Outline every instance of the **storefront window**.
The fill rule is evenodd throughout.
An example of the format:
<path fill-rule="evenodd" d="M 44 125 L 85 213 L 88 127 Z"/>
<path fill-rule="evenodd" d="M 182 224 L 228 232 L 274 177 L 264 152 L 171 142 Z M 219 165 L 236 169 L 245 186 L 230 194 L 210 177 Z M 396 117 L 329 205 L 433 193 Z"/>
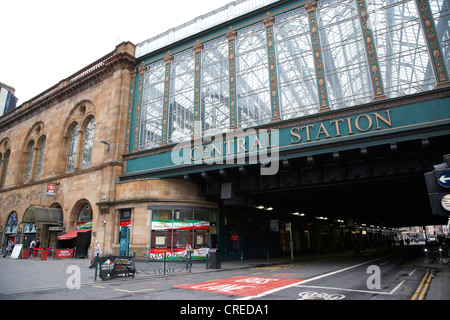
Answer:
<path fill-rule="evenodd" d="M 91 229 L 92 227 L 92 209 L 90 205 L 86 204 L 81 209 L 77 219 L 76 226 L 77 229 Z"/>
<path fill-rule="evenodd" d="M 168 209 L 154 209 L 152 215 L 151 255 L 159 256 L 165 252 L 172 256 L 183 256 L 187 242 L 190 242 L 194 249 L 193 257 L 204 257 L 210 245 L 210 220 L 216 221 L 216 212 L 206 210 Z"/>
<path fill-rule="evenodd" d="M 120 225 L 119 230 L 120 251 L 120 255 L 123 256 L 129 255 L 130 234 L 131 222 L 131 209 L 121 209 L 119 219 L 120 219 L 119 224 Z"/>
<path fill-rule="evenodd" d="M 5 231 L 6 241 L 5 243 L 10 240 L 16 243 L 16 238 L 15 236 L 17 232 L 17 216 L 16 212 L 12 212 L 9 216 L 5 227 Z"/>

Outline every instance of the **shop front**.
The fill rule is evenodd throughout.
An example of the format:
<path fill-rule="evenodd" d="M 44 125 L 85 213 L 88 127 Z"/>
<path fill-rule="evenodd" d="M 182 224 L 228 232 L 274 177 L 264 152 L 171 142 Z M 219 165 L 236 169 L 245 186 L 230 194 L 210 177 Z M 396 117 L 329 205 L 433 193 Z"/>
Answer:
<path fill-rule="evenodd" d="M 78 206 L 77 210 L 75 210 L 75 229 L 64 234 L 60 234 L 57 238 L 55 257 L 58 258 L 87 258 L 89 249 L 91 243 L 92 225 L 93 218 L 91 205 L 88 203 L 83 201 Z"/>
<path fill-rule="evenodd" d="M 63 222 L 63 215 L 61 207 L 51 207 L 31 205 L 26 209 L 20 224 L 23 225 L 23 231 L 24 237 L 23 242 L 27 248 L 30 242 L 39 238 L 42 248 L 50 248 L 54 249 L 56 244 L 56 236 L 58 231 L 62 230 Z"/>
<path fill-rule="evenodd" d="M 10 240 L 14 243 L 18 243 L 19 239 L 16 237 L 17 233 L 17 216 L 16 212 L 11 212 L 7 220 L 5 227 L 5 233 L 4 231 L 5 237 L 3 243 L 4 246 L 6 246 Z"/>
<path fill-rule="evenodd" d="M 205 209 L 177 208 L 152 208 L 151 239 L 151 256 L 155 258 L 162 258 L 164 254 L 169 257 L 183 256 L 185 252 L 187 243 L 190 243 L 194 251 L 191 256 L 194 258 L 205 258 L 209 249 L 217 247 L 218 232 L 217 229 L 217 211 Z"/>

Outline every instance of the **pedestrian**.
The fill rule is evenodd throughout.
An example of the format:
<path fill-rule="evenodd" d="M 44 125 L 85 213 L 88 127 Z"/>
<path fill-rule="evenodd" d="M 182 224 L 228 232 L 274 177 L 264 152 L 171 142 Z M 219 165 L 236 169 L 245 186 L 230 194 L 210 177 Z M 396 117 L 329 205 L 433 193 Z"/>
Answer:
<path fill-rule="evenodd" d="M 12 252 L 14 247 L 14 242 L 11 240 L 9 240 L 8 243 L 6 250 L 4 253 L 3 257 L 5 258 L 9 253 L 9 256 Z"/>
<path fill-rule="evenodd" d="M 29 258 L 32 258 L 33 257 L 33 253 L 34 249 L 36 246 L 36 241 L 33 239 L 30 244 L 30 249 Z"/>
<path fill-rule="evenodd" d="M 194 252 L 193 251 L 192 247 L 190 243 L 191 242 L 187 242 L 185 252 L 185 257 L 188 257 L 190 253 Z"/>
<path fill-rule="evenodd" d="M 101 257 L 102 253 L 101 251 L 101 247 L 99 241 L 100 240 L 96 240 L 94 248 L 94 253 L 92 258 L 91 259 L 91 263 L 89 267 L 90 268 L 96 267 L 95 266 L 95 265 L 97 261 L 97 256 L 100 257 Z"/>

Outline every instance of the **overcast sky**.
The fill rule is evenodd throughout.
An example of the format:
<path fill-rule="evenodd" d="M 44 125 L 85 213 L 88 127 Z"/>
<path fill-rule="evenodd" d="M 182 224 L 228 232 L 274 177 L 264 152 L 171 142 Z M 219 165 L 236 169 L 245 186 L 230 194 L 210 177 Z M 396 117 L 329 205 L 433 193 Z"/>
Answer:
<path fill-rule="evenodd" d="M 168 0 L 164 1 L 148 0 L 80 0 L 74 1 L 52 0 L 15 0 L 13 1 L 2 1 L 0 25 L 0 81 L 14 88 L 19 105 L 27 101 L 115 49 L 116 45 L 124 41 L 129 41 L 136 44 L 221 7 L 234 0 Z"/>

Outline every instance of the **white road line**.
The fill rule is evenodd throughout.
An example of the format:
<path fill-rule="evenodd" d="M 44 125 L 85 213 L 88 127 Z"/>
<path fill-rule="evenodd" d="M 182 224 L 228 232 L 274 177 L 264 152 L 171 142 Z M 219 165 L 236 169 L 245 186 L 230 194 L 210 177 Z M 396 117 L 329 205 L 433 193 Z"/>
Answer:
<path fill-rule="evenodd" d="M 393 294 L 394 293 L 403 285 L 406 280 L 402 280 L 393 290 L 391 290 L 389 294 Z"/>
<path fill-rule="evenodd" d="M 321 279 L 330 276 L 343 272 L 353 269 L 372 262 L 378 260 L 383 259 L 386 257 L 382 257 L 374 259 L 362 263 L 345 268 L 328 273 L 311 278 L 288 285 L 270 290 L 259 294 L 254 296 L 245 297 L 237 299 L 238 300 L 249 300 L 251 299 L 263 297 L 270 294 L 289 288 L 304 284 L 313 281 Z"/>
<path fill-rule="evenodd" d="M 314 286 L 302 285 L 301 284 L 297 286 L 299 287 L 312 288 L 322 289 L 333 290 L 345 291 L 361 293 L 377 294 L 386 295 L 390 295 L 393 293 L 389 292 L 373 291 L 367 290 L 349 289 L 333 287 L 318 286 Z"/>
<path fill-rule="evenodd" d="M 415 269 L 409 274 L 408 275 L 408 276 L 412 276 L 415 272 L 417 269 Z"/>

